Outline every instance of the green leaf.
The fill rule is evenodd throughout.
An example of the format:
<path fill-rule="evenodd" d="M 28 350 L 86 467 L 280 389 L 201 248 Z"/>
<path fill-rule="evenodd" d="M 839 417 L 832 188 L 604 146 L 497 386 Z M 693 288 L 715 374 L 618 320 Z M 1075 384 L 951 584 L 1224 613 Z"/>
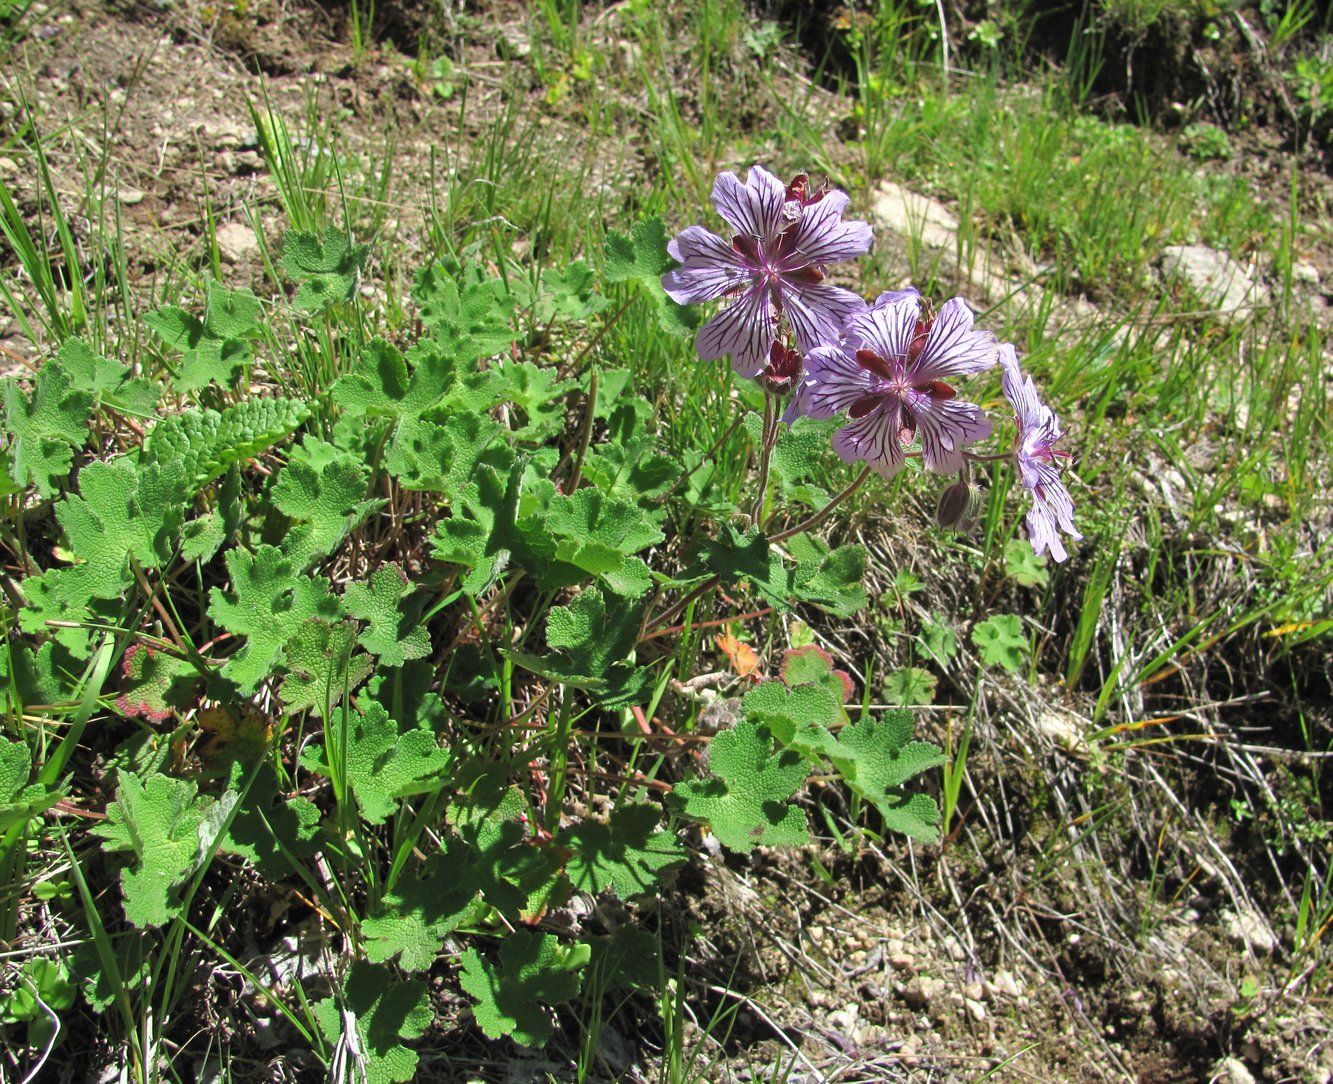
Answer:
<path fill-rule="evenodd" d="M 368 585 L 351 583 L 345 591 L 344 603 L 348 613 L 368 623 L 358 639 L 361 645 L 378 656 L 383 665 L 393 667 L 400 666 L 410 659 L 422 658 L 429 654 L 430 644 L 426 628 L 420 622 L 420 604 L 404 607 L 403 599 L 414 591 L 414 587 L 396 563 L 389 563 L 373 574 Z"/>
<path fill-rule="evenodd" d="M 386 502 L 365 499 L 370 475 L 369 469 L 350 455 L 323 441 L 307 436 L 274 483 L 271 493 L 272 502 L 286 515 L 306 525 L 289 533 L 282 546 L 298 569 L 307 568 L 312 562 L 333 552 L 348 534 L 363 522 L 368 515 Z"/>
<path fill-rule="evenodd" d="M 184 708 L 193 698 L 196 680 L 187 684 L 182 680 L 188 676 L 197 678 L 197 673 L 188 662 L 144 644 L 132 644 L 126 651 L 122 661 L 122 672 L 125 680 L 116 704 L 125 715 L 162 723 L 171 716 L 173 709 Z"/>
<path fill-rule="evenodd" d="M 666 294 L 661 284 L 661 275 L 675 264 L 667 253 L 668 235 L 660 218 L 654 216 L 635 223 L 629 237 L 614 231 L 608 233 L 606 250 L 605 277 L 608 282 L 632 282 L 647 292 L 654 303 L 660 326 L 669 333 L 682 336 L 688 334 L 698 325 L 699 319 L 695 311 L 676 304 Z"/>
<path fill-rule="evenodd" d="M 777 681 L 765 682 L 746 694 L 743 701 L 746 717 L 765 726 L 778 741 L 808 757 L 817 757 L 836 747 L 831 731 L 845 721 L 841 683 L 835 679 L 817 684 L 806 684 L 790 689 Z"/>
<path fill-rule="evenodd" d="M 650 671 L 636 669 L 622 662 L 634 650 L 642 620 L 642 607 L 610 595 L 611 606 L 599 588 L 591 587 L 581 593 L 568 606 L 551 608 L 547 621 L 547 643 L 559 653 L 539 658 L 516 650 L 505 654 L 524 668 L 574 687 L 588 689 L 598 694 L 602 703 L 609 706 L 610 699 L 619 702 L 627 696 L 632 701 L 650 680 Z"/>
<path fill-rule="evenodd" d="M 327 1040 L 352 1051 L 347 1079 L 373 1084 L 401 1084 L 416 1077 L 418 1054 L 404 1045 L 401 1040 L 420 1038 L 433 1019 L 427 985 L 419 980 L 396 980 L 389 969 L 356 959 L 339 987 L 340 996 L 325 999 L 313 1004 L 314 1015 Z M 349 1023 L 356 1029 L 353 1036 L 345 1038 L 344 1033 Z"/>
<path fill-rule="evenodd" d="M 646 431 L 643 419 L 630 403 L 616 408 L 610 415 L 606 442 L 592 446 L 584 465 L 584 477 L 608 497 L 630 501 L 648 508 L 657 522 L 664 516 L 657 500 L 679 482 L 683 471 L 681 463 L 658 450 L 657 438 Z M 604 390 L 607 382 L 604 374 L 602 383 Z"/>
<path fill-rule="evenodd" d="M 866 575 L 866 551 L 860 545 L 845 545 L 832 550 L 821 540 L 803 533 L 786 541 L 787 550 L 797 562 L 793 575 L 793 589 L 797 598 L 841 618 L 851 617 L 869 603 L 863 583 Z"/>
<path fill-rule="evenodd" d="M 244 858 L 260 873 L 269 878 L 278 878 L 292 872 L 294 862 L 313 853 L 317 846 L 320 821 L 319 808 L 304 797 L 286 798 L 279 793 L 277 773 L 268 761 L 260 760 L 251 766 L 236 762 L 231 766 L 230 789 L 244 797 L 221 844 L 222 849 Z"/>
<path fill-rule="evenodd" d="M 1017 672 L 1023 666 L 1028 654 L 1028 640 L 1023 633 L 1021 617 L 1009 614 L 993 616 L 975 626 L 971 635 L 972 641 L 981 651 L 983 663 L 987 665 L 1000 665 L 1010 672 Z"/>
<path fill-rule="evenodd" d="M 182 363 L 172 382 L 177 391 L 187 394 L 215 383 L 228 388 L 235 387 L 239 369 L 253 361 L 253 353 L 248 340 L 260 333 L 262 309 L 259 301 L 250 289 L 230 290 L 215 282 L 208 285 L 203 319 L 174 306 L 166 306 L 147 314 L 143 320 L 170 346 L 182 354 Z"/>
<path fill-rule="evenodd" d="M 938 679 L 928 671 L 914 667 L 907 667 L 892 671 L 885 683 L 885 694 L 887 702 L 894 705 L 911 706 L 927 705 L 933 703 Z"/>
<path fill-rule="evenodd" d="M 710 780 L 681 782 L 674 787 L 673 796 L 682 815 L 708 823 L 717 839 L 732 850 L 747 852 L 758 846 L 795 846 L 808 842 L 808 826 L 805 812 L 787 802 L 808 778 L 809 766 L 795 750 L 775 751 L 771 734 L 757 722 L 747 719 L 731 730 L 723 730 L 714 737 L 710 747 Z"/>
<path fill-rule="evenodd" d="M 384 457 L 385 469 L 407 489 L 433 491 L 453 500 L 483 461 L 506 474 L 514 461 L 514 454 L 507 441 L 505 430 L 487 415 L 471 412 L 452 413 L 441 423 L 419 418 L 405 418 L 397 425 Z"/>
<path fill-rule="evenodd" d="M 179 915 L 183 905 L 177 890 L 195 872 L 206 851 L 204 815 L 211 802 L 198 794 L 195 783 L 155 773 L 144 784 L 133 773 L 121 771 L 116 800 L 107 807 L 107 822 L 90 830 L 105 841 L 103 847 L 108 852 L 128 852 L 134 857 L 121 874 L 126 918 L 138 928 L 161 926 Z"/>
<path fill-rule="evenodd" d="M 322 239 L 315 233 L 298 230 L 289 230 L 284 239 L 281 267 L 299 286 L 292 303 L 297 309 L 308 312 L 318 312 L 332 305 L 350 301 L 354 295 L 357 278 L 367 259 L 369 248 L 365 245 L 353 245 L 349 235 L 334 227 L 327 227 Z"/>
<path fill-rule="evenodd" d="M 96 354 L 80 339 L 71 337 L 63 344 L 59 353 L 60 364 L 71 376 L 75 388 L 90 395 L 96 401 L 128 414 L 143 418 L 151 417 L 155 406 L 163 391 L 161 386 L 149 380 L 130 376 L 129 366 Z"/>
<path fill-rule="evenodd" d="M 924 655 L 941 666 L 945 666 L 957 654 L 957 637 L 951 625 L 944 621 L 925 623 L 917 640 Z"/>
<path fill-rule="evenodd" d="M 1030 543 L 1017 539 L 1012 539 L 1005 544 L 1004 551 L 1005 573 L 1024 587 L 1045 587 L 1049 581 L 1046 556 L 1037 556 Z"/>
<path fill-rule="evenodd" d="M 579 386 L 579 382 L 571 379 L 560 380 L 555 368 L 504 359 L 496 369 L 502 382 L 499 386 L 504 401 L 521 411 L 526 424 L 511 426 L 512 436 L 516 439 L 541 440 L 564 428 L 566 410 L 564 398 Z"/>
<path fill-rule="evenodd" d="M 221 674 L 239 685 L 244 693 L 252 693 L 280 660 L 283 647 L 308 618 L 319 617 L 336 621 L 340 610 L 339 601 L 330 593 L 327 579 L 298 575 L 291 561 L 273 546 L 261 545 L 252 556 L 240 550 L 229 550 L 225 556 L 233 589 L 230 596 L 217 587 L 210 589 L 209 615 L 231 633 L 248 638 L 244 646 L 227 661 Z"/>
<path fill-rule="evenodd" d="M 73 450 L 82 447 L 89 435 L 88 423 L 93 407 L 93 398 L 88 392 L 77 389 L 74 379 L 57 361 L 47 361 L 38 373 L 31 397 L 25 394 L 18 378 L 10 377 L 5 379 L 6 429 L 10 434 L 11 476 L 21 488 L 33 483 L 42 497 L 52 497 L 56 491 L 56 483 L 67 476 L 73 461 Z"/>
<path fill-rule="evenodd" d="M 7 831 L 17 825 L 25 825 L 61 800 L 65 793 L 63 787 L 50 790 L 38 783 L 29 783 L 32 765 L 30 751 L 23 742 L 13 742 L 0 737 L 0 832 Z"/>
<path fill-rule="evenodd" d="M 366 654 L 353 654 L 357 631 L 353 622 L 345 621 L 333 624 L 316 616 L 305 621 L 284 647 L 285 662 L 290 674 L 282 683 L 279 693 L 286 715 L 305 710 L 320 718 L 327 717 L 332 707 L 339 704 L 368 677 L 374 663 Z"/>
<path fill-rule="evenodd" d="M 78 476 L 80 496 L 69 496 L 56 507 L 56 516 L 64 530 L 72 554 L 78 561 L 82 582 L 93 598 L 119 599 L 133 580 L 131 558 L 145 568 L 156 568 L 170 560 L 184 514 L 180 504 L 181 474 L 178 466 L 151 464 L 138 468 L 126 458 L 90 463 Z"/>
<path fill-rule="evenodd" d="M 377 913 L 362 922 L 366 953 L 373 962 L 384 962 L 398 955 L 400 967 L 408 971 L 426 970 L 432 966 L 446 937 L 473 913 L 480 885 L 473 869 L 471 851 L 456 840 L 445 851 L 432 854 L 415 876 L 400 879 L 395 892 L 386 895 Z"/>
<path fill-rule="evenodd" d="M 562 832 L 557 843 L 573 852 L 565 870 L 576 890 L 595 894 L 612 888 L 623 901 L 654 893 L 660 883 L 662 871 L 685 860 L 686 853 L 670 831 L 655 831 L 661 819 L 661 808 L 650 804 L 625 805 L 613 811 L 608 824 L 587 820 Z"/>
<path fill-rule="evenodd" d="M 522 544 L 515 532 L 514 515 L 521 484 L 522 464 L 517 462 L 506 477 L 490 466 L 480 466 L 471 481 L 460 490 L 454 515 L 439 522 L 431 541 L 434 555 L 445 562 L 460 564 L 475 571 L 463 581 L 463 588 L 475 597 L 481 594 L 509 562 L 513 547 Z"/>
<path fill-rule="evenodd" d="M 463 780 L 466 797 L 449 808 L 449 820 L 472 853 L 471 867 L 478 879 L 483 900 L 511 922 L 528 921 L 552 905 L 558 905 L 567 895 L 568 883 L 562 874 L 560 853 L 552 847 L 536 847 L 529 831 L 530 819 L 527 801 L 517 787 L 505 786 L 499 771 L 490 771 L 472 786 Z"/>
<path fill-rule="evenodd" d="M 398 726 L 382 705 L 362 695 L 345 717 L 342 707 L 334 708 L 325 732 L 334 735 L 345 732 L 347 743 L 343 758 L 347 779 L 358 801 L 362 818 L 373 825 L 382 823 L 397 810 L 399 798 L 439 790 L 444 772 L 454 763 L 451 753 L 440 747 L 434 734 L 424 729 L 409 729 L 400 735 Z M 332 775 L 326 751 L 322 744 L 307 746 L 300 759 L 306 767 L 326 776 Z"/>
<path fill-rule="evenodd" d="M 513 341 L 512 318 L 515 300 L 501 279 L 482 277 L 480 271 L 464 269 L 456 263 L 449 265 L 443 261 L 417 271 L 411 294 L 418 304 L 423 323 L 433 329 L 435 340 L 455 358 L 464 363 L 505 352 Z"/>
<path fill-rule="evenodd" d="M 923 841 L 933 842 L 938 839 L 939 810 L 933 799 L 923 794 L 906 795 L 901 787 L 909 778 L 945 762 L 942 750 L 930 743 L 912 740 L 915 722 L 909 711 L 886 712 L 879 720 L 867 716 L 838 732 L 838 752 L 830 757 L 851 789 L 878 809 L 887 827 Z"/>
<path fill-rule="evenodd" d="M 752 527 L 740 535 L 728 521 L 719 525 L 718 535 L 704 544 L 703 555 L 706 566 L 728 584 L 741 580 L 753 585 L 768 603 L 782 610 L 790 609 L 789 599 L 793 592 L 793 576 L 783 565 L 780 555 L 770 545 L 767 537 L 758 527 Z"/>
<path fill-rule="evenodd" d="M 509 1034 L 522 1045 L 539 1048 L 551 1036 L 552 1026 L 547 1006 L 563 1004 L 578 994 L 582 982 L 578 972 L 587 962 L 591 952 L 587 946 L 577 945 L 562 951 L 558 938 L 550 934 L 536 934 L 526 930 L 516 930 L 507 935 L 500 947 L 498 967 L 484 959 L 474 947 L 464 951 L 460 985 L 477 1003 L 473 1009 L 478 1023 L 487 1036 L 495 1040 Z"/>
<path fill-rule="evenodd" d="M 535 318 L 539 324 L 548 324 L 558 319 L 574 322 L 580 322 L 605 309 L 610 302 L 596 293 L 596 275 L 583 260 L 574 260 L 563 269 L 547 268 L 541 273 L 541 287 L 536 305 Z"/>
<path fill-rule="evenodd" d="M 185 480 L 180 499 L 188 499 L 210 482 L 224 474 L 232 465 L 257 456 L 288 437 L 310 415 L 310 406 L 303 401 L 286 399 L 250 399 L 230 407 L 221 413 L 211 410 L 190 411 L 169 417 L 158 423 L 145 439 L 144 454 L 147 462 L 181 464 Z"/>
<path fill-rule="evenodd" d="M 353 415 L 375 417 L 414 418 L 439 403 L 453 388 L 457 379 L 456 361 L 442 353 L 434 343 L 422 343 L 408 354 L 413 363 L 410 376 L 407 361 L 398 349 L 384 339 L 371 339 L 362 350 L 352 371 L 340 378 L 330 390 L 334 401 Z"/>

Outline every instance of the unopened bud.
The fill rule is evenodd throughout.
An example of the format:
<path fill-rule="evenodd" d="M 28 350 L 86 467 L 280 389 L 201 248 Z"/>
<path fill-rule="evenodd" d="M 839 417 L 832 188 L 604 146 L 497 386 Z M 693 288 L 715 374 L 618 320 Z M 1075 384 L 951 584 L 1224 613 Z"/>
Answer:
<path fill-rule="evenodd" d="M 981 504 L 980 491 L 967 482 L 960 480 L 946 488 L 941 495 L 937 507 L 936 517 L 939 525 L 944 529 L 962 532 L 970 530 L 977 522 Z"/>

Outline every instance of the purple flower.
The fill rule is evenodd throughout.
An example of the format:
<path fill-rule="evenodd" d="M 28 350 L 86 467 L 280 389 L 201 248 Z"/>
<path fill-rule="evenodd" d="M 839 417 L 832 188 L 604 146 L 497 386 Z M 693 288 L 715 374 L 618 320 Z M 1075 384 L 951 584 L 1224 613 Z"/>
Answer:
<path fill-rule="evenodd" d="M 841 220 L 850 199 L 839 190 L 809 191 L 805 174 L 786 186 L 760 166 L 754 165 L 744 185 L 734 173 L 721 173 L 714 182 L 712 200 L 719 214 L 735 232 L 730 242 L 698 226 L 688 227 L 668 244 L 668 254 L 682 265 L 663 275 L 664 290 L 676 303 L 691 304 L 723 298 L 734 300 L 699 331 L 695 344 L 702 360 L 715 360 L 731 354 L 736 371 L 749 378 L 763 373 L 784 318 L 790 326 L 802 352 L 837 337 L 845 319 L 866 309 L 865 301 L 854 292 L 825 283 L 825 265 L 863 255 L 870 249 L 873 234 L 867 222 Z"/>
<path fill-rule="evenodd" d="M 1034 553 L 1040 554 L 1048 549 L 1055 561 L 1062 562 L 1069 556 L 1059 536 L 1059 529 L 1077 541 L 1083 537 L 1074 527 L 1072 500 L 1061 479 L 1056 460 L 1069 457 L 1069 453 L 1055 450 L 1054 445 L 1061 435 L 1059 419 L 1050 408 L 1040 403 L 1031 377 L 1023 375 L 1013 346 L 1005 343 L 1000 349 L 999 360 L 1003 370 L 1002 383 L 1003 393 L 1015 408 L 1018 431 L 1015 447 L 1015 456 L 1023 483 L 1033 496 L 1033 506 L 1026 518 Z"/>
<path fill-rule="evenodd" d="M 936 316 L 924 311 L 922 298 L 913 290 L 883 295 L 867 312 L 849 319 L 843 344 L 820 346 L 806 355 L 806 378 L 787 416 L 789 420 L 799 412 L 823 420 L 847 411 L 852 421 L 834 434 L 833 447 L 845 462 L 864 460 L 885 478 L 894 475 L 905 463 L 906 450 L 919 436 L 924 467 L 939 474 L 957 471 L 964 465 L 964 446 L 988 436 L 992 428 L 977 405 L 959 400 L 947 380 L 992 367 L 997 356 L 995 336 L 972 328 L 972 315 L 960 297 L 946 302 Z"/>

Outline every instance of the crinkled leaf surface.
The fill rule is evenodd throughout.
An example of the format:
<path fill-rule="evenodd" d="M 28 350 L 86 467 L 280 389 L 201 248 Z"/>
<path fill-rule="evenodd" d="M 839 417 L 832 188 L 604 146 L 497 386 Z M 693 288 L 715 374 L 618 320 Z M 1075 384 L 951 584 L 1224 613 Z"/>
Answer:
<path fill-rule="evenodd" d="M 183 904 L 177 890 L 197 869 L 205 849 L 201 832 L 210 800 L 198 795 L 195 783 L 155 773 L 144 784 L 132 772 L 120 772 L 116 800 L 107 807 L 107 821 L 90 830 L 103 839 L 106 851 L 129 852 L 133 857 L 130 866 L 121 872 L 126 918 L 138 928 L 162 926 L 179 914 Z"/>
<path fill-rule="evenodd" d="M 472 867 L 478 879 L 483 899 L 512 922 L 527 920 L 564 898 L 567 882 L 561 872 L 561 857 L 554 848 L 536 846 L 529 835 L 528 805 L 520 790 L 488 777 L 472 787 L 467 799 L 451 805 L 448 818 L 472 853 Z"/>
<path fill-rule="evenodd" d="M 850 617 L 869 603 L 863 583 L 866 575 L 866 552 L 860 545 L 847 545 L 832 549 L 820 539 L 804 534 L 795 536 L 785 543 L 789 553 L 798 562 L 793 574 L 793 589 L 796 597 L 840 617 Z"/>
<path fill-rule="evenodd" d="M 131 376 L 129 366 L 97 354 L 80 339 L 71 337 L 63 344 L 59 353 L 60 362 L 71 377 L 75 388 L 92 396 L 95 400 L 122 412 L 140 417 L 151 417 L 154 408 L 163 391 L 160 385 L 144 378 Z"/>
<path fill-rule="evenodd" d="M 328 734 L 338 734 L 346 730 L 347 742 L 345 753 L 346 776 L 357 798 L 363 819 L 372 824 L 381 824 L 396 811 L 399 798 L 440 789 L 443 774 L 454 761 L 450 752 L 440 747 L 434 734 L 424 729 L 409 729 L 400 734 L 399 727 L 382 705 L 362 695 L 344 722 L 342 707 L 335 708 L 326 728 Z M 301 758 L 305 766 L 327 776 L 331 771 L 324 746 L 318 744 L 307 747 Z"/>
<path fill-rule="evenodd" d="M 791 846 L 808 842 L 808 828 L 805 812 L 787 803 L 809 776 L 809 765 L 793 750 L 776 751 L 769 731 L 753 720 L 744 720 L 735 729 L 720 731 L 710 745 L 710 780 L 681 782 L 674 787 L 673 795 L 682 815 L 708 823 L 715 836 L 730 849 L 746 853 L 758 845 Z"/>
<path fill-rule="evenodd" d="M 853 790 L 878 808 L 888 827 L 924 841 L 937 841 L 939 812 L 933 799 L 924 794 L 906 795 L 901 788 L 907 780 L 944 762 L 943 752 L 931 743 L 913 740 L 914 722 L 911 713 L 900 710 L 885 713 L 878 719 L 868 716 L 842 729 L 838 736 L 838 750 L 829 757 Z"/>
<path fill-rule="evenodd" d="M 181 499 L 187 499 L 208 483 L 221 476 L 233 465 L 257 456 L 287 437 L 309 416 L 310 407 L 300 399 L 248 399 L 219 412 L 211 410 L 192 410 L 164 419 L 153 428 L 144 442 L 145 460 L 164 464 L 180 463 L 185 479 Z"/>
<path fill-rule="evenodd" d="M 330 1043 L 339 1043 L 346 1029 L 354 1028 L 356 1034 L 348 1047 L 358 1052 L 354 1057 L 357 1063 L 349 1068 L 349 1079 L 372 1084 L 401 1084 L 414 1079 L 418 1062 L 418 1053 L 403 1045 L 402 1040 L 420 1038 L 433 1019 L 428 990 L 424 981 L 396 979 L 389 968 L 358 960 L 353 963 L 340 987 L 341 997 L 331 997 L 315 1003 L 313 1009 L 321 1030 Z"/>
<path fill-rule="evenodd" d="M 305 526 L 289 533 L 282 547 L 298 568 L 303 569 L 316 559 L 330 554 L 383 500 L 365 500 L 370 474 L 368 468 L 353 457 L 322 441 L 309 437 L 296 450 L 274 484 L 271 493 L 272 502 L 285 514 Z"/>
<path fill-rule="evenodd" d="M 349 621 L 332 623 L 316 616 L 305 621 L 286 644 L 284 650 L 285 664 L 290 673 L 283 681 L 279 693 L 285 713 L 292 714 L 306 709 L 319 718 L 327 717 L 332 707 L 342 703 L 370 674 L 373 664 L 368 654 L 355 653 L 356 625 Z"/>
<path fill-rule="evenodd" d="M 340 614 L 339 600 L 331 594 L 327 579 L 297 574 L 292 562 L 273 546 L 260 545 L 253 556 L 237 549 L 226 552 L 226 560 L 232 586 L 230 595 L 215 587 L 210 592 L 209 616 L 233 634 L 246 637 L 246 644 L 228 660 L 221 673 L 247 693 L 253 692 L 279 661 L 283 647 L 309 618 L 320 617 L 334 621 Z"/>
<path fill-rule="evenodd" d="M 579 969 L 586 964 L 591 951 L 584 945 L 563 952 L 555 935 L 518 930 L 507 935 L 500 946 L 498 966 L 483 958 L 474 947 L 464 951 L 460 985 L 477 1001 L 474 1011 L 478 1024 L 488 1036 L 497 1039 L 509 1034 L 522 1045 L 539 1047 L 549 1038 L 552 1028 L 548 1006 L 563 1004 L 578 994 L 581 984 Z"/>
<path fill-rule="evenodd" d="M 299 796 L 287 798 L 279 793 L 277 774 L 271 764 L 263 759 L 249 765 L 237 762 L 232 765 L 230 789 L 243 796 L 220 848 L 245 858 L 262 874 L 271 878 L 282 877 L 291 871 L 293 863 L 311 854 L 316 849 L 320 820 L 319 809 L 310 800 Z"/>
<path fill-rule="evenodd" d="M 661 275 L 674 264 L 666 250 L 668 235 L 661 218 L 651 217 L 634 224 L 629 237 L 612 230 L 608 233 L 606 250 L 605 275 L 608 282 L 633 282 L 646 292 L 653 301 L 660 326 L 671 334 L 686 335 L 698 325 L 699 315 L 694 309 L 678 305 L 667 296 L 661 284 Z"/>
<path fill-rule="evenodd" d="M 428 343 L 422 343 L 405 358 L 397 348 L 385 340 L 377 338 L 371 340 L 362 350 L 354 369 L 339 379 L 332 387 L 333 400 L 352 414 L 375 417 L 414 418 L 439 403 L 452 389 L 457 378 L 455 361 Z M 414 362 L 409 376 L 408 359 Z"/>
<path fill-rule="evenodd" d="M 15 825 L 25 824 L 52 806 L 64 796 L 64 790 L 59 788 L 49 791 L 42 785 L 29 782 L 31 774 L 31 755 L 25 743 L 0 738 L 0 832 L 6 831 Z"/>
<path fill-rule="evenodd" d="M 80 563 L 83 584 L 94 598 L 119 598 L 133 581 L 131 558 L 145 568 L 156 568 L 171 558 L 174 538 L 184 517 L 180 501 L 181 473 L 177 466 L 150 464 L 138 468 L 125 457 L 106 462 L 93 462 L 78 473 L 79 496 L 70 495 L 56 507 L 56 515 L 68 540 L 70 552 Z"/>
<path fill-rule="evenodd" d="M 622 806 L 615 810 L 606 824 L 588 819 L 562 832 L 557 842 L 572 852 L 566 871 L 575 890 L 592 893 L 613 889 L 620 898 L 627 900 L 655 892 L 660 882 L 662 871 L 685 860 L 686 853 L 670 831 L 657 831 L 661 818 L 661 807 L 647 803 Z"/>
<path fill-rule="evenodd" d="M 421 658 L 429 654 L 430 644 L 426 628 L 419 623 L 421 605 L 404 601 L 415 589 L 398 565 L 389 563 L 373 573 L 368 584 L 349 584 L 344 595 L 344 605 L 350 614 L 367 623 L 359 638 L 361 645 L 379 657 L 383 665 L 393 667 L 400 666 L 408 660 Z"/>
<path fill-rule="evenodd" d="M 350 235 L 330 225 L 321 238 L 315 233 L 298 230 L 290 230 L 284 237 L 282 263 L 283 270 L 299 284 L 293 303 L 296 308 L 315 313 L 334 304 L 350 301 L 353 297 L 357 279 L 369 253 L 368 245 L 353 245 Z"/>
<path fill-rule="evenodd" d="M 403 970 L 416 971 L 430 968 L 441 949 L 444 938 L 473 913 L 480 885 L 474 869 L 471 851 L 457 840 L 451 840 L 446 851 L 433 853 L 418 871 L 400 879 L 395 891 L 386 895 L 378 912 L 362 921 L 366 953 L 372 961 L 383 962 L 397 956 Z"/>
<path fill-rule="evenodd" d="M 513 338 L 512 317 L 515 301 L 501 279 L 483 277 L 479 271 L 443 261 L 417 271 L 412 290 L 424 323 L 434 330 L 435 339 L 456 358 L 465 362 L 496 355 L 508 349 Z"/>
<path fill-rule="evenodd" d="M 161 722 L 169 718 L 174 709 L 181 708 L 190 702 L 197 681 L 187 680 L 198 676 L 189 662 L 142 643 L 135 643 L 127 649 L 121 663 L 123 679 L 121 694 L 115 703 L 125 715 Z"/>
<path fill-rule="evenodd" d="M 5 426 L 10 436 L 10 466 L 12 478 L 21 488 L 33 483 L 42 497 L 53 497 L 58 482 L 67 476 L 72 465 L 73 450 L 82 447 L 89 435 L 88 422 L 93 406 L 93 396 L 77 388 L 74 380 L 59 362 L 47 361 L 38 373 L 31 396 L 25 394 L 18 379 L 10 376 L 5 381 L 6 418 Z"/>

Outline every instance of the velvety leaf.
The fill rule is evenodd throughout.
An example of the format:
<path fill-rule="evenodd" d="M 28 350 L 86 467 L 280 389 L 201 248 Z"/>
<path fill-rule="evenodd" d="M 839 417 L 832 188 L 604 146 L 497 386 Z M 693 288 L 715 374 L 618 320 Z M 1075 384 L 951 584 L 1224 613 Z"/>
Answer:
<path fill-rule="evenodd" d="M 562 1004 L 577 995 L 581 986 L 579 971 L 587 962 L 591 950 L 579 944 L 563 951 L 555 935 L 516 930 L 506 935 L 500 947 L 498 966 L 483 958 L 474 947 L 464 951 L 460 985 L 477 1003 L 473 1009 L 478 1023 L 489 1037 L 496 1039 L 510 1034 L 518 1043 L 539 1048 L 551 1035 L 551 1021 L 547 1006 Z"/>
<path fill-rule="evenodd" d="M 233 634 L 246 637 L 246 644 L 228 660 L 221 674 L 239 685 L 244 692 L 253 692 L 280 660 L 282 649 L 308 618 L 321 617 L 332 622 L 339 616 L 340 602 L 330 592 L 327 579 L 297 574 L 291 561 L 273 546 L 263 545 L 252 556 L 240 550 L 229 550 L 225 556 L 232 586 L 230 595 L 216 586 L 210 593 L 209 616 Z"/>
<path fill-rule="evenodd" d="M 795 846 L 809 841 L 806 814 L 788 802 L 809 775 L 809 766 L 795 750 L 775 751 L 771 734 L 757 722 L 747 719 L 731 730 L 717 732 L 710 746 L 710 779 L 677 783 L 673 791 L 674 802 L 685 817 L 706 822 L 720 842 L 733 850 L 747 852 L 758 846 Z"/>

